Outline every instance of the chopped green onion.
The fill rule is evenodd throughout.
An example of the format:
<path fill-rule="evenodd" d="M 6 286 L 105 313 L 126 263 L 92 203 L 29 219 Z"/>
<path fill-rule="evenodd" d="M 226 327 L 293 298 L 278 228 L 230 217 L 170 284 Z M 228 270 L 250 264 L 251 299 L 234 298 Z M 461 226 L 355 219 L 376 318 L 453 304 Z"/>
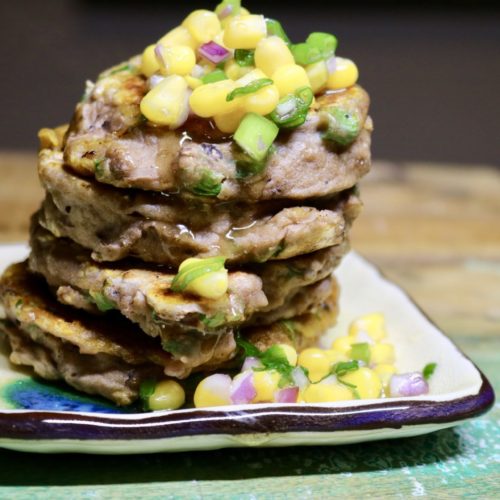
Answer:
<path fill-rule="evenodd" d="M 104 312 L 114 309 L 116 309 L 116 305 L 102 293 L 100 292 L 89 291 L 89 294 L 92 300 L 99 310 L 99 311 Z"/>
<path fill-rule="evenodd" d="M 248 157 L 245 153 L 241 158 L 236 161 L 236 178 L 240 180 L 252 176 L 259 174 L 264 170 L 266 165 L 265 161 L 255 161 Z"/>
<path fill-rule="evenodd" d="M 94 160 L 94 167 L 95 175 L 97 178 L 102 177 L 103 173 L 104 159 L 98 159 Z"/>
<path fill-rule="evenodd" d="M 228 78 L 224 71 L 221 69 L 216 69 L 210 73 L 207 74 L 201 78 L 203 84 L 214 83 L 223 80 L 227 80 Z"/>
<path fill-rule="evenodd" d="M 357 360 L 362 361 L 366 364 L 368 364 L 370 359 L 370 347 L 368 343 L 356 343 L 351 346 L 350 356 L 353 360 Z"/>
<path fill-rule="evenodd" d="M 437 366 L 437 363 L 428 363 L 424 368 L 422 372 L 423 376 L 423 377 L 425 380 L 429 380 L 432 375 L 433 375 L 435 370 Z"/>
<path fill-rule="evenodd" d="M 144 409 L 147 410 L 149 409 L 149 397 L 153 395 L 155 391 L 156 385 L 156 381 L 153 379 L 145 379 L 140 385 L 139 391 L 139 395 L 142 401 L 143 401 Z"/>
<path fill-rule="evenodd" d="M 241 67 L 246 67 L 254 65 L 254 50 L 236 49 L 234 53 L 234 58 L 237 64 Z"/>
<path fill-rule="evenodd" d="M 283 328 L 286 334 L 291 341 L 295 344 L 297 335 L 297 331 L 296 329 L 295 322 L 291 320 L 280 320 L 280 324 Z"/>
<path fill-rule="evenodd" d="M 319 32 L 315 32 L 310 34 L 306 40 L 306 44 L 312 47 L 314 47 L 320 50 L 323 59 L 327 59 L 333 55 L 334 55 L 338 43 L 336 37 L 330 34 L 326 33 Z"/>
<path fill-rule="evenodd" d="M 327 122 L 327 129 L 323 134 L 323 138 L 332 142 L 340 146 L 345 147 L 349 145 L 356 139 L 360 132 L 361 128 L 359 119 L 355 115 L 348 111 L 339 107 L 329 107 L 321 113 L 321 118 Z"/>
<path fill-rule="evenodd" d="M 283 40 L 288 46 L 292 43 L 289 38 L 286 34 L 280 22 L 274 19 L 266 18 L 267 36 L 277 36 Z"/>
<path fill-rule="evenodd" d="M 114 69 L 109 72 L 109 75 L 113 75 L 120 72 L 128 71 L 130 72 L 135 70 L 135 67 L 134 67 L 128 63 L 125 64 Z"/>
<path fill-rule="evenodd" d="M 163 350 L 175 356 L 187 355 L 191 352 L 192 346 L 185 342 L 179 340 L 171 339 L 162 340 L 161 345 Z"/>
<path fill-rule="evenodd" d="M 238 87 L 228 94 L 225 101 L 229 102 L 240 96 L 245 95 L 256 92 L 262 88 L 269 85 L 273 84 L 273 80 L 267 78 L 258 79 L 253 81 L 242 87 Z"/>
<path fill-rule="evenodd" d="M 329 374 L 334 374 L 338 377 L 343 376 L 352 371 L 355 371 L 359 369 L 359 364 L 357 360 L 350 361 L 344 362 L 339 362 L 334 365 L 331 370 Z"/>
<path fill-rule="evenodd" d="M 222 270 L 224 267 L 225 257 L 214 257 L 212 258 L 207 258 L 187 264 L 177 274 L 172 281 L 170 289 L 174 292 L 183 292 L 191 282 L 204 275 Z"/>
<path fill-rule="evenodd" d="M 216 197 L 220 192 L 222 187 L 222 183 L 223 175 L 208 169 L 206 168 L 201 170 L 201 175 L 199 178 L 197 183 L 192 186 L 188 186 L 188 190 L 194 194 L 199 196 L 212 197 Z"/>
<path fill-rule="evenodd" d="M 235 142 L 254 160 L 258 162 L 263 161 L 266 157 L 270 148 L 278 134 L 279 129 L 275 123 L 264 117 L 255 113 L 248 113 L 244 117 L 234 135 Z"/>
<path fill-rule="evenodd" d="M 215 9 L 215 13 L 219 16 L 221 16 L 226 8 L 230 8 L 230 13 L 223 17 L 225 17 L 228 15 L 238 15 L 240 11 L 241 7 L 241 0 L 223 0 L 222 2 L 217 5 Z"/>
<path fill-rule="evenodd" d="M 290 94 L 282 98 L 275 109 L 269 116 L 276 124 L 282 128 L 293 128 L 302 125 L 306 120 L 308 111 L 313 99 L 313 93 L 310 87 L 304 86 L 296 90 L 295 94 Z"/>
<path fill-rule="evenodd" d="M 223 312 L 219 312 L 212 316 L 207 316 L 203 314 L 200 315 L 200 319 L 203 324 L 209 329 L 213 329 L 218 327 L 224 324 L 226 320 L 225 314 Z"/>

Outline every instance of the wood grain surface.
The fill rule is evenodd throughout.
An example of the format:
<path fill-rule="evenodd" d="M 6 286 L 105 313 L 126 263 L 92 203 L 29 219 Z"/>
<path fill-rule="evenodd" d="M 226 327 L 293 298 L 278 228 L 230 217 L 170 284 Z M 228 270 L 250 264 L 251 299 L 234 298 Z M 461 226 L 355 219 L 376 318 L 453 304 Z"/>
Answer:
<path fill-rule="evenodd" d="M 500 334 L 500 170 L 491 167 L 471 165 L 464 167 L 434 164 L 375 162 L 371 173 L 361 182 L 361 192 L 365 207 L 362 216 L 353 224 L 352 247 L 378 265 L 385 275 L 404 287 L 431 318 L 450 335 L 459 339 L 463 336 Z M 35 211 L 43 195 L 37 179 L 35 154 L 3 152 L 0 156 L 0 243 L 26 241 L 28 232 L 29 216 Z"/>

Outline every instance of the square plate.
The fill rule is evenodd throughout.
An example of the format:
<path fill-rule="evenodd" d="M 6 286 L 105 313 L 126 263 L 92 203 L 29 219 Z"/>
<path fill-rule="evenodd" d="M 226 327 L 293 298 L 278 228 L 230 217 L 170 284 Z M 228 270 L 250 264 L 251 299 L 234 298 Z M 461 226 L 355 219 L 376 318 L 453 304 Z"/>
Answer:
<path fill-rule="evenodd" d="M 337 325 L 328 332 L 322 340 L 327 345 L 334 336 L 344 333 L 351 320 L 364 314 L 379 311 L 385 315 L 389 339 L 395 346 L 398 372 L 418 371 L 429 362 L 437 362 L 437 368 L 430 382 L 430 394 L 411 398 L 394 398 L 314 404 L 261 404 L 142 413 L 132 413 L 95 398 L 83 396 L 65 387 L 38 382 L 9 364 L 6 354 L 0 354 L 0 446 L 16 450 L 47 453 L 56 452 L 72 452 L 110 454 L 126 454 L 215 449 L 228 447 L 318 445 L 344 444 L 383 439 L 416 436 L 454 425 L 485 412 L 494 404 L 493 389 L 483 374 L 423 313 L 401 289 L 381 276 L 378 270 L 355 252 L 350 252 L 336 272 L 341 287 L 340 314 Z M 29 251 L 25 245 L 2 245 L 0 249 L 0 273 L 9 263 L 24 259 Z"/>

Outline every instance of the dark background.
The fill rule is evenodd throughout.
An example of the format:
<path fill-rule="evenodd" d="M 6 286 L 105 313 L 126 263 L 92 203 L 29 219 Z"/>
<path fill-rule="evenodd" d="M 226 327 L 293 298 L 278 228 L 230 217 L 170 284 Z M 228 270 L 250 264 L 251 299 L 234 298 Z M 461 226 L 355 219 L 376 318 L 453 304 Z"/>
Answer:
<path fill-rule="evenodd" d="M 353 58 L 361 69 L 360 82 L 372 95 L 372 114 L 375 120 L 374 157 L 381 159 L 500 164 L 500 9 L 493 2 L 343 2 L 304 0 L 300 2 L 244 1 L 250 10 L 278 18 L 294 41 L 302 41 L 310 31 L 330 31 L 339 38 L 338 54 Z M 0 53 L 2 64 L 0 83 L 1 108 L 0 149 L 36 149 L 36 132 L 40 127 L 60 124 L 69 120 L 74 104 L 82 95 L 85 78 L 93 79 L 102 69 L 139 52 L 181 21 L 195 7 L 213 8 L 217 2 L 179 1 L 16 0 L 0 2 Z"/>

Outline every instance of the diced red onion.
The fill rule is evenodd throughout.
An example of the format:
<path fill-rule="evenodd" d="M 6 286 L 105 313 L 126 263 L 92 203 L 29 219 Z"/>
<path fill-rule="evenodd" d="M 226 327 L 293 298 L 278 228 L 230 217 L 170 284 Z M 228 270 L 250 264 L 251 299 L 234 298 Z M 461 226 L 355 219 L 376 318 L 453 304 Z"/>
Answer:
<path fill-rule="evenodd" d="M 256 394 L 256 390 L 253 383 L 253 374 L 251 371 L 238 375 L 233 379 L 231 386 L 231 401 L 235 404 L 248 404 L 255 398 Z"/>
<path fill-rule="evenodd" d="M 293 386 L 295 387 L 287 387 L 279 390 L 275 392 L 274 397 L 274 401 L 278 403 L 296 403 L 298 397 L 299 391 L 299 387 Z"/>
<path fill-rule="evenodd" d="M 221 20 L 227 17 L 232 14 L 232 9 L 233 11 L 232 5 L 227 5 L 218 15 L 219 19 L 221 19 Z"/>
<path fill-rule="evenodd" d="M 198 50 L 201 56 L 202 56 L 211 62 L 217 64 L 221 62 L 229 56 L 230 52 L 220 45 L 212 41 L 211 41 L 200 46 Z"/>
<path fill-rule="evenodd" d="M 241 369 L 241 372 L 244 372 L 250 370 L 254 368 L 261 368 L 262 366 L 261 362 L 256 358 L 254 357 L 246 357 Z"/>
<path fill-rule="evenodd" d="M 309 380 L 305 373 L 304 372 L 300 367 L 297 367 L 293 369 L 292 374 L 292 378 L 295 384 L 295 385 L 301 389 L 303 389 L 309 385 Z"/>
<path fill-rule="evenodd" d="M 420 372 L 411 372 L 413 373 L 397 374 L 392 376 L 390 382 L 390 393 L 391 397 L 416 396 L 429 393 L 429 388 L 427 383 Z"/>
<path fill-rule="evenodd" d="M 336 60 L 335 56 L 333 56 L 326 60 L 327 69 L 329 74 L 331 74 L 335 72 L 336 70 Z"/>

